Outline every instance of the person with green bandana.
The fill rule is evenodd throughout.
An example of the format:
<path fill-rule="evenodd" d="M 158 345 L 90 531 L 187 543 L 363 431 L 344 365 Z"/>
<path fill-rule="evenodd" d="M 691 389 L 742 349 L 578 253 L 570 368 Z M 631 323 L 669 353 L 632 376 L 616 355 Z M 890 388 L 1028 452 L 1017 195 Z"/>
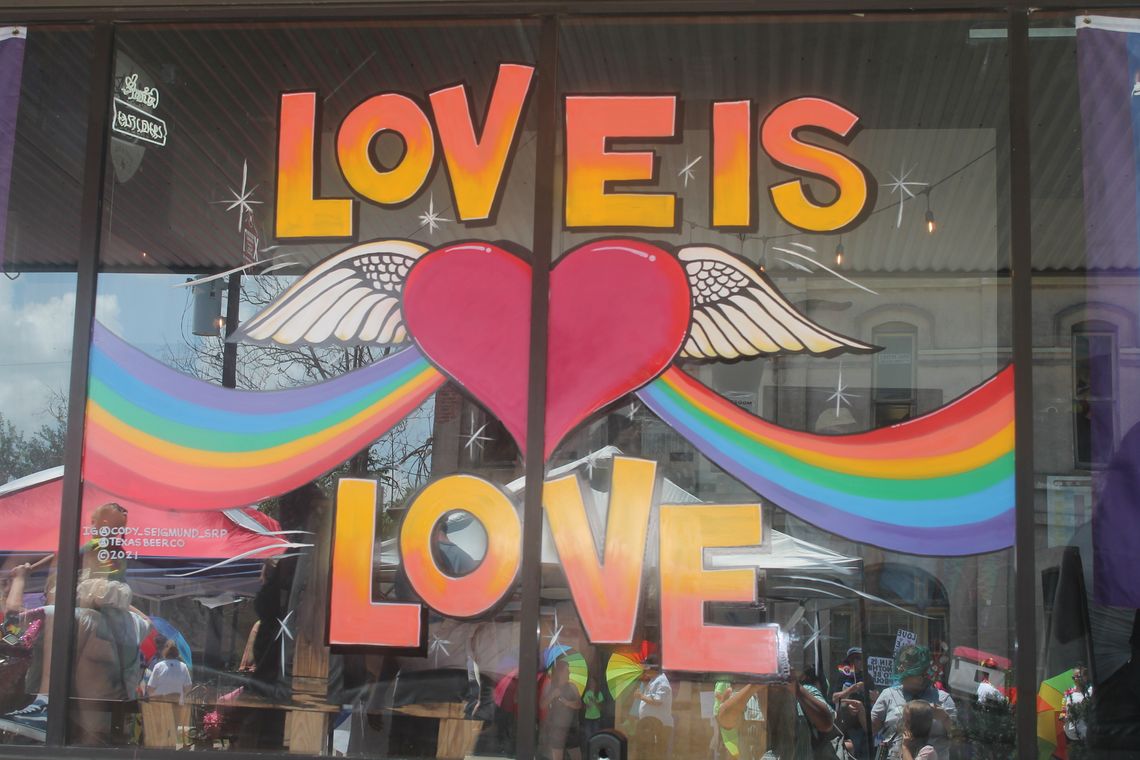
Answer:
<path fill-rule="evenodd" d="M 881 745 L 877 756 L 895 760 L 899 758 L 902 743 L 899 739 L 903 711 L 910 700 L 920 700 L 931 704 L 933 721 L 929 741 L 941 758 L 949 758 L 949 737 L 956 715 L 956 705 L 948 693 L 936 687 L 933 682 L 933 664 L 930 650 L 925 646 L 912 645 L 901 648 L 896 655 L 893 670 L 895 685 L 882 691 L 871 710 L 872 728 Z"/>

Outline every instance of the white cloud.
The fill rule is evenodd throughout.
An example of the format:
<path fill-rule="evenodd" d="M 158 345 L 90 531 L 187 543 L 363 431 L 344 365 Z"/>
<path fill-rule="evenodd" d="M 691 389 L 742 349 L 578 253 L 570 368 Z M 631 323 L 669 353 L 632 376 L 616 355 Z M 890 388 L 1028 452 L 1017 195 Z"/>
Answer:
<path fill-rule="evenodd" d="M 37 282 L 35 275 L 24 274 L 21 278 L 0 288 L 0 412 L 22 432 L 27 434 L 54 420 L 47 412 L 54 396 L 67 395 L 71 360 L 75 304 L 74 277 Z M 117 297 L 97 297 L 96 310 L 99 319 L 114 330 L 118 326 L 120 309 Z"/>

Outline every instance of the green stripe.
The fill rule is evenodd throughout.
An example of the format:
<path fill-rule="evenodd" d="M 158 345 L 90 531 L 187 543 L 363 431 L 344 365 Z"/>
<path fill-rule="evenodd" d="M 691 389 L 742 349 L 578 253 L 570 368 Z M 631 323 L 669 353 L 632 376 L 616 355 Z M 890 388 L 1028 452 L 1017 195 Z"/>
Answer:
<path fill-rule="evenodd" d="M 975 493 L 1008 479 L 1013 473 L 1014 455 L 1011 451 L 996 458 L 987 464 L 963 473 L 933 478 L 913 479 L 896 479 L 869 477 L 836 472 L 804 462 L 764 444 L 760 443 L 701 411 L 662 381 L 658 380 L 652 383 L 651 389 L 665 397 L 665 401 L 689 418 L 695 418 L 710 433 L 707 437 L 713 438 L 736 449 L 744 451 L 774 467 L 832 490 L 859 496 L 884 500 L 923 501 L 933 498 L 946 499 Z M 730 450 L 725 455 L 735 458 Z"/>
<path fill-rule="evenodd" d="M 423 371 L 423 367 L 412 366 L 386 381 L 358 403 L 341 409 L 320 419 L 276 431 L 257 433 L 236 433 L 192 426 L 163 417 L 134 405 L 97 377 L 90 378 L 90 398 L 118 420 L 144 433 L 169 443 L 200 450 L 224 453 L 236 453 L 258 451 L 293 442 L 303 437 L 325 430 L 350 418 L 379 400 L 400 390 L 408 381 L 406 374 L 414 376 Z"/>

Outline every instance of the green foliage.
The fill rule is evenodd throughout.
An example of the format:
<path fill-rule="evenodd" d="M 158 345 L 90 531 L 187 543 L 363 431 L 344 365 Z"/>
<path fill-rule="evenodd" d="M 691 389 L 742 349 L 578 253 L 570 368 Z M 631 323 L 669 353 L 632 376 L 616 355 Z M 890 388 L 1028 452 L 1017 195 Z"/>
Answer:
<path fill-rule="evenodd" d="M 13 423 L 0 414 L 0 483 L 6 483 L 42 470 L 53 468 L 63 464 L 66 425 L 63 419 L 57 418 L 54 424 L 45 424 L 29 435 L 22 434 Z"/>

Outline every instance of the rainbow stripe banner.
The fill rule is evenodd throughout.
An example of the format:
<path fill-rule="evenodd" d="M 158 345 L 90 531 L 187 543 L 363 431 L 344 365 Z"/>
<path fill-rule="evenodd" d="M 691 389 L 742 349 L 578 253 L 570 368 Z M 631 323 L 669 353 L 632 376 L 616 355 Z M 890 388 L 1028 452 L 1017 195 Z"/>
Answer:
<path fill-rule="evenodd" d="M 84 460 L 84 479 L 121 498 L 170 509 L 211 510 L 243 506 L 296 488 L 324 474 L 373 442 L 423 402 L 444 383 L 444 377 L 412 346 L 371 365 L 315 385 L 276 391 L 246 391 L 223 388 L 189 377 L 156 361 L 96 323 L 91 354 Z"/>
<path fill-rule="evenodd" d="M 1014 429 L 1013 370 L 1011 366 L 954 402 L 920 418 L 863 433 L 829 436 L 788 430 L 765 421 L 736 406 L 674 366 L 637 393 L 647 406 L 714 462 L 761 495 L 800 518 L 830 532 L 855 540 L 909 554 L 954 556 L 974 554 L 1008 548 L 1014 541 Z"/>

